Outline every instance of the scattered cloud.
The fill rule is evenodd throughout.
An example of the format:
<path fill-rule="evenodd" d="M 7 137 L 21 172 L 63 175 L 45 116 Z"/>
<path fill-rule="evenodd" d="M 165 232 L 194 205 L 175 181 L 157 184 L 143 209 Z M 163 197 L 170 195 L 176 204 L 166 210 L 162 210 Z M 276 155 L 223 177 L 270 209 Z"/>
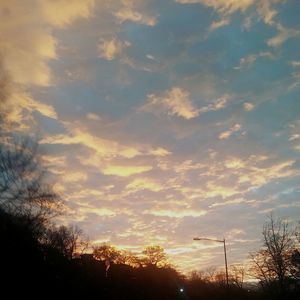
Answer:
<path fill-rule="evenodd" d="M 294 67 L 300 67 L 300 61 L 294 61 L 296 60 L 292 61 L 291 60 L 291 65 Z"/>
<path fill-rule="evenodd" d="M 19 124 L 21 128 L 26 128 L 25 122 L 32 119 L 26 117 L 22 110 L 25 108 L 30 111 L 36 110 L 47 117 L 56 118 L 57 116 L 54 108 L 49 105 L 43 104 L 33 98 L 28 92 L 28 88 L 35 86 L 39 86 L 44 87 L 49 86 L 53 83 L 51 71 L 48 65 L 49 61 L 57 58 L 57 52 L 58 41 L 53 33 L 55 29 L 60 29 L 65 27 L 80 18 L 87 18 L 90 16 L 94 2 L 93 0 L 74 0 L 66 1 L 62 0 L 54 1 L 49 0 L 41 1 L 36 0 L 24 1 L 13 1 L 1 1 L 0 6 L 1 21 L 2 25 L 0 31 L 1 67 L 9 79 L 6 84 L 9 84 L 12 99 L 9 99 L 10 103 L 10 110 L 8 120 Z"/>
<path fill-rule="evenodd" d="M 300 139 L 300 134 L 294 134 L 290 136 L 289 141 L 292 141 Z"/>
<path fill-rule="evenodd" d="M 120 23 L 124 22 L 129 21 L 149 26 L 155 26 L 157 22 L 157 17 L 148 15 L 144 10 L 144 12 L 136 10 L 136 3 L 133 1 L 122 1 L 123 5 L 122 7 L 117 10 L 114 14 L 114 15 Z"/>
<path fill-rule="evenodd" d="M 137 178 L 135 179 L 126 186 L 126 189 L 128 189 L 131 191 L 135 191 L 133 192 L 140 191 L 146 189 L 154 192 L 158 192 L 162 190 L 163 188 L 163 186 L 158 182 L 152 179 L 147 178 L 143 177 L 144 178 Z"/>
<path fill-rule="evenodd" d="M 191 119 L 196 117 L 199 115 L 199 111 L 193 104 L 190 98 L 190 93 L 178 87 L 174 87 L 170 90 L 168 90 L 162 94 L 157 96 L 158 95 L 152 94 L 148 95 L 147 102 L 140 109 L 140 111 L 146 111 L 153 112 L 157 114 L 161 114 L 161 113 L 173 116 L 177 116 L 181 117 L 185 119 Z"/>
<path fill-rule="evenodd" d="M 245 102 L 243 105 L 245 111 L 252 111 L 254 108 L 255 107 L 254 104 L 249 102 Z"/>
<path fill-rule="evenodd" d="M 107 166 L 102 168 L 101 167 L 101 172 L 106 175 L 113 175 L 118 176 L 125 177 L 146 172 L 152 169 L 152 166 L 129 166 L 111 165 L 111 164 Z"/>
<path fill-rule="evenodd" d="M 277 14 L 278 13 L 272 6 L 273 3 L 284 2 L 281 0 L 262 0 L 257 2 L 257 9 L 258 13 L 265 23 L 269 25 L 274 25 L 274 23 L 273 19 Z"/>
<path fill-rule="evenodd" d="M 119 144 L 117 141 L 105 139 L 98 137 L 93 135 L 83 128 L 78 127 L 76 128 L 69 128 L 69 133 L 50 136 L 46 137 L 41 140 L 41 143 L 46 144 L 54 144 L 69 145 L 80 144 L 93 150 L 101 157 L 106 158 L 110 158 L 118 156 L 129 158 L 131 158 L 141 154 L 141 152 L 134 147 L 131 147 Z"/>
<path fill-rule="evenodd" d="M 219 98 L 212 103 L 206 106 L 202 107 L 198 110 L 199 114 L 201 113 L 205 113 L 211 111 L 216 111 L 225 108 L 227 104 L 230 97 L 228 96 L 230 95 L 225 94 L 225 95 Z"/>
<path fill-rule="evenodd" d="M 101 117 L 98 115 L 94 113 L 89 113 L 86 115 L 87 119 L 95 121 L 101 120 Z"/>
<path fill-rule="evenodd" d="M 222 19 L 218 21 L 213 21 L 213 22 L 210 27 L 209 30 L 209 31 L 213 31 L 221 27 L 228 25 L 230 22 L 230 20 L 225 18 L 223 19 Z"/>
<path fill-rule="evenodd" d="M 82 17 L 86 18 L 90 16 L 94 1 L 90 0 L 71 0 L 67 2 L 63 0 L 53 1 L 48 0 L 44 1 L 31 0 L 26 2 L 12 1 L 5 1 L 0 4 L 0 10 L 2 11 L 1 20 L 3 25 L 0 30 L 2 38 L 0 44 L 2 56 L 1 57 L 4 68 L 9 74 L 11 79 L 16 83 L 22 84 L 46 86 L 50 84 L 51 78 L 51 73 L 47 64 L 49 60 L 57 58 L 56 49 L 57 41 L 52 33 L 52 30 L 66 26 L 75 20 Z M 16 21 L 11 22 L 12 18 Z"/>
<path fill-rule="evenodd" d="M 219 139 L 227 139 L 234 133 L 240 131 L 242 127 L 241 126 L 240 124 L 235 124 L 234 126 L 227 131 L 222 132 L 219 136 Z"/>
<path fill-rule="evenodd" d="M 238 69 L 247 68 L 251 67 L 256 60 L 260 57 L 273 58 L 273 54 L 270 52 L 261 52 L 257 54 L 251 54 L 245 57 L 241 58 L 238 66 L 234 67 L 234 69 Z"/>
<path fill-rule="evenodd" d="M 207 211 L 205 210 L 192 210 L 184 209 L 176 210 L 172 209 L 168 210 L 162 209 L 151 209 L 153 210 L 148 210 L 144 211 L 144 214 L 149 214 L 160 217 L 178 218 L 191 217 L 199 217 L 203 216 L 207 214 Z"/>
<path fill-rule="evenodd" d="M 70 171 L 64 174 L 63 173 L 62 179 L 64 182 L 69 183 L 82 182 L 86 181 L 88 177 L 86 173 L 78 171 Z"/>
<path fill-rule="evenodd" d="M 218 0 L 214 1 L 208 0 L 176 0 L 176 2 L 183 4 L 193 4 L 198 3 L 212 8 L 222 14 L 229 14 L 233 13 L 237 11 L 244 11 L 248 8 L 255 3 L 255 0 Z"/>
<path fill-rule="evenodd" d="M 277 35 L 267 40 L 267 44 L 270 46 L 275 48 L 280 46 L 287 40 L 293 37 L 297 37 L 300 36 L 300 30 L 299 30 L 283 27 L 279 22 L 276 27 L 277 27 L 278 33 Z"/>
<path fill-rule="evenodd" d="M 181 117 L 185 119 L 190 119 L 194 118 L 198 116 L 202 113 L 219 110 L 225 108 L 229 98 L 229 95 L 225 95 L 219 98 L 209 105 L 198 108 L 195 107 L 190 98 L 190 94 L 186 91 L 178 87 L 175 87 L 158 96 L 153 94 L 148 95 L 147 102 L 138 110 L 143 111 L 152 112 L 156 114 L 161 114 L 161 113 L 173 116 L 174 115 Z"/>
<path fill-rule="evenodd" d="M 103 38 L 98 46 L 99 57 L 103 58 L 110 61 L 116 58 L 121 55 L 123 49 L 130 46 L 130 43 L 128 42 L 123 42 L 119 40 L 116 38 L 105 40 Z"/>
<path fill-rule="evenodd" d="M 229 16 L 234 13 L 239 12 L 243 13 L 251 7 L 254 7 L 256 12 L 260 18 L 266 24 L 272 26 L 276 24 L 273 19 L 279 12 L 273 7 L 277 4 L 281 2 L 283 3 L 286 0 L 176 0 L 177 3 L 186 4 L 201 4 L 211 8 L 218 12 L 223 18 L 219 21 L 214 21 L 210 27 L 210 31 L 214 30 L 221 27 L 229 24 L 230 20 Z M 245 18 L 243 27 L 248 29 L 252 26 L 252 16 L 247 15 Z"/>
<path fill-rule="evenodd" d="M 168 150 L 164 148 L 161 147 L 157 148 L 152 150 L 151 149 L 149 153 L 152 155 L 160 157 L 166 156 L 172 154 L 170 153 L 173 153 Z"/>
<path fill-rule="evenodd" d="M 29 93 L 22 92 L 20 93 L 15 92 L 10 95 L 10 100 L 7 105 L 8 114 L 7 118 L 10 122 L 14 122 L 25 125 L 23 122 L 30 119 L 31 120 L 32 115 L 31 115 L 33 111 L 37 111 L 42 115 L 49 118 L 57 119 L 57 114 L 53 106 L 35 100 L 31 97 Z"/>

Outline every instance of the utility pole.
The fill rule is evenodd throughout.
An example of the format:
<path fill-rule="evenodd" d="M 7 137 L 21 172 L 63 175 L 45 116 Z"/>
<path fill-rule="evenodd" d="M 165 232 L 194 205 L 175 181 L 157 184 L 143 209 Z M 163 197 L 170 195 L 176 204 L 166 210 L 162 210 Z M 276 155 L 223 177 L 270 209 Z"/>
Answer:
<path fill-rule="evenodd" d="M 197 237 L 192 240 L 194 240 L 201 241 L 202 240 L 218 242 L 223 243 L 224 249 L 225 264 L 226 280 L 227 288 L 229 292 L 229 286 L 228 273 L 227 258 L 226 247 L 226 243 L 225 238 L 222 240 L 213 239 L 207 238 L 201 238 Z"/>

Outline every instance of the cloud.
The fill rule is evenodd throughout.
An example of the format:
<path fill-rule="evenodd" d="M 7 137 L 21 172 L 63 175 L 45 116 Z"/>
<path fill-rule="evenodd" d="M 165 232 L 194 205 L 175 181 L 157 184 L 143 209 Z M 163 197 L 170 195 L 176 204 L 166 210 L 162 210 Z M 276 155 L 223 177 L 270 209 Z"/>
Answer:
<path fill-rule="evenodd" d="M 272 3 L 276 3 L 283 2 L 283 0 L 266 0 L 262 1 L 258 1 L 257 6 L 257 10 L 259 14 L 265 23 L 269 25 L 273 25 L 274 23 L 273 19 L 277 14 L 278 12 L 273 8 L 271 7 Z"/>
<path fill-rule="evenodd" d="M 101 120 L 100 116 L 94 113 L 89 113 L 86 115 L 87 119 L 95 121 Z"/>
<path fill-rule="evenodd" d="M 0 3 L 1 19 L 2 26 L 0 30 L 1 38 L 0 44 L 2 64 L 14 83 L 30 85 L 46 86 L 50 84 L 51 76 L 50 68 L 48 66 L 48 60 L 57 58 L 56 51 L 57 41 L 51 32 L 56 28 L 61 28 L 69 24 L 76 19 L 89 16 L 94 2 L 90 0 L 74 0 L 66 1 L 62 0 L 54 1 L 47 0 L 43 1 L 32 0 L 28 1 L 13 1 L 5 1 Z"/>
<path fill-rule="evenodd" d="M 114 14 L 114 15 L 120 23 L 124 22 L 129 21 L 149 26 L 155 26 L 157 22 L 157 18 L 153 16 L 149 16 L 145 11 L 143 12 L 137 10 L 138 2 L 136 1 L 122 1 L 123 6 L 117 10 Z"/>
<path fill-rule="evenodd" d="M 240 204 L 245 202 L 245 200 L 241 198 L 236 198 L 238 199 L 228 200 L 229 201 L 216 202 L 210 205 L 209 208 L 219 207 L 220 206 L 227 206 L 227 205 L 229 206 L 237 204 Z"/>
<path fill-rule="evenodd" d="M 10 125 L 15 124 L 15 130 L 22 130 L 20 131 L 26 130 L 30 128 L 30 124 L 32 125 L 34 122 L 32 112 L 37 111 L 42 115 L 49 118 L 56 119 L 58 118 L 57 114 L 53 106 L 38 101 L 32 98 L 30 94 L 26 92 L 16 91 L 12 91 L 7 100 L 3 106 L 4 118 Z"/>
<path fill-rule="evenodd" d="M 299 170 L 291 168 L 295 162 L 294 160 L 288 160 L 286 161 L 279 162 L 268 167 L 261 167 L 248 165 L 244 174 L 240 174 L 239 181 L 240 183 L 251 182 L 252 187 L 261 186 L 275 179 L 280 178 L 284 178 L 294 176 L 299 176 Z"/>
<path fill-rule="evenodd" d="M 179 87 L 173 87 L 172 89 L 168 90 L 163 93 L 159 95 L 151 94 L 147 96 L 147 101 L 143 106 L 139 108 L 139 111 L 151 112 L 158 115 L 160 114 L 164 114 L 172 116 L 177 116 L 186 119 L 192 119 L 198 117 L 201 113 L 205 113 L 211 111 L 216 111 L 225 108 L 229 98 L 229 95 L 226 94 L 214 101 L 214 102 L 200 108 L 195 107 L 190 98 L 189 92 Z"/>
<path fill-rule="evenodd" d="M 300 61 L 291 61 L 291 65 L 294 67 L 300 67 Z"/>
<path fill-rule="evenodd" d="M 207 214 L 207 211 L 205 210 L 197 210 L 185 209 L 181 209 L 173 210 L 175 209 L 170 210 L 162 209 L 151 209 L 153 210 L 148 210 L 144 211 L 144 214 L 149 214 L 160 217 L 178 218 L 191 217 L 199 217 L 203 216 Z"/>
<path fill-rule="evenodd" d="M 230 95 L 225 94 L 225 95 L 219 98 L 212 103 L 208 105 L 203 107 L 198 110 L 199 114 L 211 111 L 216 111 L 225 108 L 228 101 L 230 97 L 228 96 Z"/>
<path fill-rule="evenodd" d="M 278 47 L 284 43 L 284 42 L 290 38 L 300 36 L 300 30 L 297 30 L 289 28 L 284 27 L 280 24 L 278 23 L 276 27 L 277 27 L 278 33 L 277 35 L 267 40 L 267 44 L 272 47 Z"/>
<path fill-rule="evenodd" d="M 55 109 L 32 98 L 27 89 L 33 86 L 39 86 L 44 87 L 52 84 L 52 76 L 50 68 L 48 64 L 50 60 L 57 59 L 56 49 L 59 41 L 54 37 L 53 31 L 65 27 L 77 19 L 90 16 L 94 0 L 72 0 L 68 1 L 62 0 L 53 1 L 49 0 L 41 1 L 36 0 L 22 1 L 10 0 L 12 1 L 0 1 L 0 8 L 1 26 L 0 31 L 1 67 L 9 80 L 4 84 L 9 85 L 10 91 L 9 98 L 10 106 L 7 110 L 7 120 L 11 122 L 19 124 L 19 129 L 23 129 L 29 127 L 25 123 L 32 119 L 22 111 L 26 109 L 27 113 L 35 110 L 40 112 L 43 115 L 52 118 L 57 118 Z"/>
<path fill-rule="evenodd" d="M 162 190 L 163 188 L 163 186 L 158 182 L 154 180 L 149 178 L 144 177 L 142 178 L 137 178 L 135 179 L 126 186 L 126 189 L 130 190 L 135 192 L 147 189 L 148 190 L 155 192 L 158 192 Z"/>
<path fill-rule="evenodd" d="M 254 104 L 249 102 L 245 102 L 243 105 L 245 111 L 249 111 L 253 110 L 255 106 L 254 105 Z"/>
<path fill-rule="evenodd" d="M 225 18 L 223 19 L 222 19 L 218 21 L 213 21 L 213 22 L 210 26 L 209 31 L 213 31 L 221 27 L 228 25 L 230 22 L 230 20 L 226 18 Z"/>
<path fill-rule="evenodd" d="M 219 21 L 212 23 L 210 27 L 210 31 L 214 30 L 223 26 L 228 25 L 230 21 L 229 16 L 234 13 L 239 12 L 243 12 L 243 13 L 251 7 L 255 6 L 255 11 L 264 22 L 266 24 L 272 26 L 276 23 L 272 19 L 279 13 L 275 10 L 274 5 L 281 2 L 284 4 L 285 0 L 176 0 L 177 3 L 186 4 L 201 4 L 211 8 L 218 12 L 218 13 L 224 17 Z M 244 27 L 248 29 L 250 28 L 252 21 L 251 16 L 246 16 L 244 23 Z"/>
<path fill-rule="evenodd" d="M 300 139 L 300 134 L 294 134 L 290 136 L 289 141 L 292 141 Z"/>
<path fill-rule="evenodd" d="M 152 166 L 129 166 L 131 165 L 124 166 L 116 165 L 108 164 L 110 165 L 101 168 L 101 172 L 106 175 L 113 175 L 117 176 L 126 177 L 137 174 L 140 174 L 148 171 L 152 169 Z"/>
<path fill-rule="evenodd" d="M 251 67 L 256 60 L 261 57 L 273 58 L 274 57 L 272 53 L 270 52 L 261 52 L 257 54 L 251 54 L 245 57 L 241 58 L 238 66 L 234 67 L 234 69 L 241 69 L 246 67 L 247 68 Z"/>
<path fill-rule="evenodd" d="M 150 154 L 158 157 L 163 157 L 171 154 L 173 153 L 168 150 L 164 148 L 160 147 L 149 151 Z"/>
<path fill-rule="evenodd" d="M 131 158 L 141 154 L 140 151 L 133 147 L 122 145 L 116 141 L 102 138 L 95 136 L 91 134 L 83 128 L 78 127 L 76 128 L 68 128 L 69 133 L 50 136 L 46 137 L 41 140 L 41 143 L 46 144 L 54 144 L 69 145 L 80 144 L 93 150 L 101 157 L 106 158 L 110 158 L 118 156 L 122 157 Z"/>
<path fill-rule="evenodd" d="M 225 160 L 225 164 L 226 168 L 231 169 L 239 169 L 244 168 L 246 164 L 245 163 L 245 162 L 238 158 L 233 158 L 231 159 Z"/>
<path fill-rule="evenodd" d="M 235 124 L 234 126 L 227 131 L 222 132 L 219 136 L 219 139 L 228 139 L 232 134 L 241 130 L 241 125 L 239 124 Z"/>
<path fill-rule="evenodd" d="M 88 177 L 86 173 L 79 171 L 68 171 L 62 175 L 62 180 L 67 183 L 71 183 L 80 182 L 86 181 Z"/>
<path fill-rule="evenodd" d="M 183 4 L 194 4 L 198 3 L 212 8 L 222 14 L 229 14 L 233 13 L 237 11 L 244 11 L 256 2 L 256 0 L 176 0 L 176 2 Z"/>
<path fill-rule="evenodd" d="M 105 40 L 103 38 L 98 46 L 99 57 L 103 58 L 107 60 L 112 60 L 116 58 L 121 55 L 123 49 L 126 47 L 130 46 L 130 43 L 128 42 L 123 42 L 119 40 L 116 38 Z"/>
<path fill-rule="evenodd" d="M 208 197 L 213 197 L 220 196 L 224 198 L 226 198 L 240 193 L 240 192 L 237 188 L 233 186 L 229 186 L 223 185 L 219 183 L 211 181 L 209 181 L 206 185 L 206 189 L 205 196 Z"/>
<path fill-rule="evenodd" d="M 141 107 L 139 111 L 144 111 L 153 112 L 157 114 L 161 114 L 161 113 L 173 116 L 177 116 L 181 117 L 185 119 L 191 119 L 197 117 L 199 114 L 199 110 L 193 105 L 188 92 L 178 87 L 174 87 L 170 90 L 168 90 L 162 94 L 158 96 L 154 94 L 149 94 L 146 104 Z"/>

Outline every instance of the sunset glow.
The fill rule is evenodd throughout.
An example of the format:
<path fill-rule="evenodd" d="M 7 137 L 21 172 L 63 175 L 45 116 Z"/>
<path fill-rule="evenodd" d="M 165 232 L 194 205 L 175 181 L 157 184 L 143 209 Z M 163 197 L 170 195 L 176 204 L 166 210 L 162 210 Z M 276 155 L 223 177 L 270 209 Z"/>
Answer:
<path fill-rule="evenodd" d="M 216 239 L 226 238 L 229 264 L 247 263 L 249 252 L 257 249 L 261 242 L 261 227 L 270 212 L 296 223 L 300 214 L 300 23 L 300 1 L 278 0 L 165 0 L 36 0 L 22 1 L 0 1 L 0 71 L 7 80 L 8 118 L 15 131 L 38 136 L 43 154 L 42 160 L 49 170 L 49 180 L 64 202 L 64 213 L 55 219 L 58 224 L 78 225 L 94 244 L 106 242 L 119 248 L 139 252 L 148 245 L 160 245 L 165 249 L 172 263 L 185 272 L 210 266 L 224 267 L 223 244 L 192 241 L 196 235 Z"/>

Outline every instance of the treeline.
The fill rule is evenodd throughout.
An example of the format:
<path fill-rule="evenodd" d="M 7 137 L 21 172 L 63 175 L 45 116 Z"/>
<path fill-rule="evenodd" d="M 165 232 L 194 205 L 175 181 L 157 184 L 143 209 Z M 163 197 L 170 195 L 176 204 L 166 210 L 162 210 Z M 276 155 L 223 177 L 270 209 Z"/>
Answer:
<path fill-rule="evenodd" d="M 1 281 L 1 292 L 11 298 L 18 296 L 34 298 L 53 297 L 79 298 L 90 299 L 94 297 L 101 299 L 231 299 L 298 299 L 300 292 L 300 255 L 299 250 L 300 234 L 299 227 L 293 229 L 285 220 L 270 218 L 263 227 L 263 243 L 261 249 L 250 255 L 252 262 L 250 270 L 246 270 L 243 266 L 231 266 L 229 274 L 229 286 L 227 286 L 225 274 L 212 268 L 202 272 L 193 272 L 188 276 L 183 276 L 169 262 L 163 248 L 159 246 L 148 246 L 139 254 L 117 249 L 111 245 L 104 244 L 93 247 L 92 252 L 87 253 L 87 249 L 91 249 L 88 240 L 77 227 L 56 226 L 51 220 L 62 211 L 62 200 L 51 188 L 48 183 L 47 171 L 41 162 L 37 143 L 28 138 L 24 139 L 15 135 L 2 135 L 0 146 L 0 246 L 2 280 Z M 255 289 L 244 282 L 244 277 L 250 273 L 258 281 Z"/>

